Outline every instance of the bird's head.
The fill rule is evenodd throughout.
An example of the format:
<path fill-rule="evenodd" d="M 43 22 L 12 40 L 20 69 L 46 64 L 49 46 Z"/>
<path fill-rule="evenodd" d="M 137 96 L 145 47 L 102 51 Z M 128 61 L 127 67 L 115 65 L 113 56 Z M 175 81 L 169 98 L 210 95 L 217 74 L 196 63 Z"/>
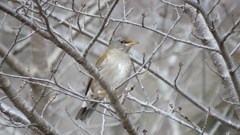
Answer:
<path fill-rule="evenodd" d="M 114 49 L 116 49 L 127 53 L 133 45 L 135 45 L 139 43 L 139 42 L 132 41 L 128 36 L 121 34 L 117 34 L 112 37 L 112 42 L 111 40 L 109 48 Z"/>

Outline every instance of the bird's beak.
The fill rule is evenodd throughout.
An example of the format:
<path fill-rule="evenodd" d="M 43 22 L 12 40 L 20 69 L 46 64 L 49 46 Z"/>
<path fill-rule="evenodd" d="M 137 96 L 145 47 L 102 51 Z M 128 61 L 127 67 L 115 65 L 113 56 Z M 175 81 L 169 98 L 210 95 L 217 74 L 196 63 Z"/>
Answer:
<path fill-rule="evenodd" d="M 125 44 L 128 45 L 135 45 L 140 43 L 138 42 L 132 41 L 128 43 Z"/>

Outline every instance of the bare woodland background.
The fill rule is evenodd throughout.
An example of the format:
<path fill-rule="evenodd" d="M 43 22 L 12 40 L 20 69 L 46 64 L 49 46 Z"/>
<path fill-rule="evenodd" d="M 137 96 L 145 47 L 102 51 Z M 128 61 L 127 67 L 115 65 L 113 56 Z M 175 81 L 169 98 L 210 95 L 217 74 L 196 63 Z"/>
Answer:
<path fill-rule="evenodd" d="M 67 134 L 71 135 L 84 134 L 112 134 L 116 135 L 131 134 L 140 134 L 185 135 L 205 134 L 238 135 L 240 130 L 240 113 L 239 104 L 240 88 L 239 65 L 240 55 L 239 46 L 240 0 L 187 0 L 183 1 L 141 0 L 55 0 L 48 1 L 42 0 L 0 0 L 0 82 L 1 94 L 0 107 L 1 112 L 0 123 L 0 134 L 16 135 L 31 134 Z M 94 115 L 90 125 L 73 120 L 81 105 L 83 100 L 89 100 L 84 97 L 84 91 L 88 78 L 92 76 L 101 82 L 107 90 L 112 90 L 93 67 L 98 57 L 105 51 L 114 30 L 128 35 L 134 40 L 141 43 L 133 47 L 130 52 L 135 69 L 127 89 L 131 91 L 127 95 L 123 105 L 127 112 L 116 110 L 122 106 L 109 107 L 110 100 L 105 100 Z M 111 115 L 108 110 L 117 111 L 117 115 Z M 112 104 L 114 99 L 110 99 Z"/>

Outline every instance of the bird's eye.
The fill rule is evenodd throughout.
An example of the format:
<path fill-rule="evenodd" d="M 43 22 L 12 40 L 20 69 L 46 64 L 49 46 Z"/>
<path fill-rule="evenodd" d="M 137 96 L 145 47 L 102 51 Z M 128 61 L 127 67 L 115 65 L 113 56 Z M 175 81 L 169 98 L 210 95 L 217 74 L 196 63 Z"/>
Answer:
<path fill-rule="evenodd" d="M 120 41 L 121 44 L 125 43 L 123 42 L 125 41 Z"/>

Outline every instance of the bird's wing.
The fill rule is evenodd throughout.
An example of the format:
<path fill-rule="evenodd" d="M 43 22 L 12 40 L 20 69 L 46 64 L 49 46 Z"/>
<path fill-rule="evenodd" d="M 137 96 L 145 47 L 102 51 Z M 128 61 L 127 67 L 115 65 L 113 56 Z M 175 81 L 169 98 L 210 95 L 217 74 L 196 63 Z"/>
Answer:
<path fill-rule="evenodd" d="M 101 65 L 101 64 L 105 59 L 107 55 L 103 54 L 97 61 L 95 66 L 98 70 L 99 72 L 103 67 Z M 93 80 L 92 78 L 89 78 L 86 88 L 85 93 L 86 96 L 90 88 L 91 84 Z"/>
<path fill-rule="evenodd" d="M 109 52 L 105 52 L 97 61 L 95 66 L 98 70 L 99 71 L 103 68 L 102 65 L 103 61 L 106 59 L 107 55 L 105 55 Z"/>
<path fill-rule="evenodd" d="M 86 96 L 90 88 L 90 86 L 93 80 L 92 78 L 89 78 L 86 88 L 85 92 L 85 96 Z"/>

